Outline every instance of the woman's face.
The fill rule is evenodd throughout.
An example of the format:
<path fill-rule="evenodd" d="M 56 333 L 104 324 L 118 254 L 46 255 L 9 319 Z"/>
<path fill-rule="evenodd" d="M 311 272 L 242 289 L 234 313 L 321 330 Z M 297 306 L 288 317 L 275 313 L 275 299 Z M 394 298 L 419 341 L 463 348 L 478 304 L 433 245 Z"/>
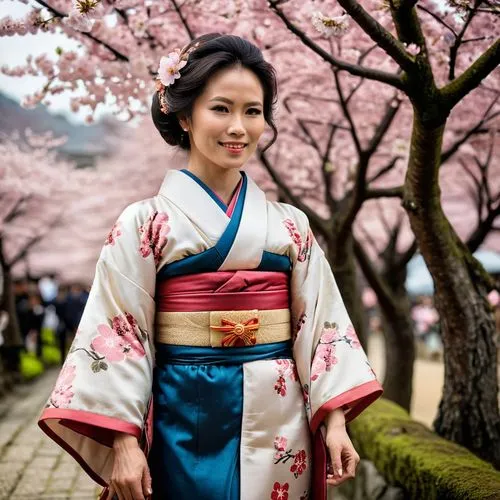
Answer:
<path fill-rule="evenodd" d="M 195 101 L 190 120 L 181 120 L 181 125 L 189 130 L 191 148 L 190 155 L 190 162 L 200 163 L 206 166 L 213 165 L 226 169 L 241 168 L 255 151 L 258 141 L 264 130 L 265 122 L 263 111 L 263 89 L 258 78 L 251 70 L 238 66 L 218 71 L 209 81 L 203 92 Z"/>

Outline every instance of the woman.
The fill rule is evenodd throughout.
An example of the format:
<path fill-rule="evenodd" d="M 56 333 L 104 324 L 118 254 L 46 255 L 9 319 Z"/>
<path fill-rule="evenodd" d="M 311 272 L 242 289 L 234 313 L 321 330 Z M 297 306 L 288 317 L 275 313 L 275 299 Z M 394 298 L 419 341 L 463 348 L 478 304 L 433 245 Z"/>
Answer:
<path fill-rule="evenodd" d="M 41 428 L 70 452 L 99 484 L 110 485 L 109 494 L 122 500 L 152 498 L 159 499 L 273 499 L 326 498 L 326 483 L 336 485 L 353 476 L 358 460 L 344 425 L 382 393 L 354 332 L 328 264 L 309 227 L 306 215 L 290 205 L 270 201 L 241 169 L 254 152 L 267 123 L 277 135 L 272 115 L 277 91 L 274 72 L 257 47 L 236 36 L 208 34 L 162 59 L 152 109 L 153 121 L 167 143 L 190 151 L 186 170 L 168 172 L 157 197 L 128 206 L 110 232 L 97 265 L 95 281 L 73 346 L 40 422 Z M 325 441 L 333 464 L 327 474 Z"/>

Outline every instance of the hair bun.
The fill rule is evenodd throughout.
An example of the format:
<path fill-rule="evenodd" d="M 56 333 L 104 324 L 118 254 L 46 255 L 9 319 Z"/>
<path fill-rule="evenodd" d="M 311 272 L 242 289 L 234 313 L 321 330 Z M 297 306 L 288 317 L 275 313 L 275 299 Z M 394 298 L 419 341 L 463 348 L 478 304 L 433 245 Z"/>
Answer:
<path fill-rule="evenodd" d="M 176 113 L 171 112 L 166 115 L 160 108 L 160 100 L 157 92 L 154 92 L 151 108 L 152 119 L 155 126 L 164 140 L 170 145 L 183 147 L 185 149 L 189 149 L 183 146 L 184 141 L 183 137 L 185 134 L 180 125 Z"/>

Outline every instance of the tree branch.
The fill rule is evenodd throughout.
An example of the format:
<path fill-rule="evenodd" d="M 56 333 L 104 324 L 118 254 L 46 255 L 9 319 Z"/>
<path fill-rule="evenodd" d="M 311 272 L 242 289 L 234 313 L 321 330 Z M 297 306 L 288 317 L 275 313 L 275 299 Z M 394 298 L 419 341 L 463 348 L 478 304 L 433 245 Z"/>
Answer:
<path fill-rule="evenodd" d="M 350 113 L 348 108 L 347 103 L 343 95 L 338 74 L 338 70 L 333 69 L 333 72 L 335 80 L 337 93 L 338 93 L 340 103 L 343 113 L 349 124 L 351 136 L 353 140 L 358 155 L 361 155 L 362 151 L 361 145 L 359 139 L 354 121 Z"/>
<path fill-rule="evenodd" d="M 367 281 L 375 293 L 382 308 L 386 311 L 390 311 L 394 309 L 394 300 L 389 288 L 381 277 L 379 272 L 375 268 L 369 256 L 368 256 L 360 242 L 354 237 L 354 253 L 359 264 Z"/>
<path fill-rule="evenodd" d="M 292 192 L 288 186 L 282 181 L 277 173 L 271 165 L 262 149 L 257 147 L 258 157 L 270 175 L 272 179 L 279 188 L 291 202 L 295 206 L 306 214 L 311 224 L 320 234 L 327 235 L 328 233 L 328 221 L 323 219 L 314 212 L 310 207 L 305 204 L 296 196 Z"/>
<path fill-rule="evenodd" d="M 404 70 L 411 73 L 415 69 L 415 64 L 413 58 L 406 51 L 403 44 L 396 39 L 380 24 L 355 0 L 339 0 L 339 3 L 345 10 L 356 22 L 371 39 L 375 42 Z"/>
<path fill-rule="evenodd" d="M 384 197 L 389 198 L 401 198 L 402 200 L 403 194 L 403 186 L 395 186 L 397 187 L 383 188 L 373 188 L 365 190 L 365 197 L 364 195 L 365 200 L 371 199 L 382 198 Z"/>
<path fill-rule="evenodd" d="M 394 157 L 387 165 L 382 168 L 372 177 L 368 179 L 367 183 L 370 184 L 375 181 L 377 180 L 390 171 L 394 168 L 398 160 L 402 159 L 404 157 L 397 155 L 399 156 Z"/>
<path fill-rule="evenodd" d="M 421 5 L 417 5 L 417 8 L 425 12 L 435 19 L 437 22 L 441 24 L 449 30 L 457 38 L 457 34 L 454 29 L 436 14 L 425 7 Z"/>
<path fill-rule="evenodd" d="M 500 114 L 500 112 L 493 113 L 491 116 L 487 116 L 496 103 L 500 97 L 500 92 L 498 92 L 494 100 L 490 104 L 479 121 L 459 139 L 445 151 L 441 155 L 441 165 L 457 152 L 461 145 L 465 143 L 472 135 L 479 133 L 484 124 L 491 120 Z"/>
<path fill-rule="evenodd" d="M 353 75 L 385 83 L 401 90 L 406 89 L 403 80 L 397 75 L 353 64 L 336 58 L 314 42 L 301 30 L 293 24 L 278 6 L 279 2 L 276 0 L 268 0 L 269 6 L 282 20 L 288 29 L 300 39 L 304 45 L 308 47 L 325 61 L 340 70 L 344 70 Z"/>
<path fill-rule="evenodd" d="M 386 106 L 385 113 L 372 138 L 367 148 L 366 152 L 370 157 L 375 153 L 383 138 L 387 132 L 399 109 L 400 109 L 401 102 L 398 98 L 396 101 L 396 106 L 391 105 L 394 101 L 392 98 Z"/>
<path fill-rule="evenodd" d="M 459 102 L 471 91 L 477 87 L 483 79 L 487 77 L 500 63 L 500 40 L 498 40 L 488 49 L 459 77 L 440 90 L 444 103 L 449 110 L 450 110 Z"/>
<path fill-rule="evenodd" d="M 96 43 L 101 45 L 108 49 L 117 59 L 122 61 L 129 62 L 129 58 L 115 49 L 104 41 L 98 39 L 89 32 L 78 32 L 82 35 L 90 39 Z M 39 4 L 49 10 L 54 16 L 62 19 L 63 18 L 67 17 L 67 15 L 50 6 L 48 3 L 43 0 L 34 0 Z"/>
<path fill-rule="evenodd" d="M 456 62 L 458 54 L 459 49 L 466 31 L 472 20 L 478 11 L 478 8 L 482 2 L 482 0 L 476 0 L 474 7 L 469 11 L 467 18 L 464 23 L 460 31 L 456 36 L 454 44 L 450 47 L 449 64 L 449 70 L 448 79 L 451 81 L 455 79 L 455 72 Z"/>
<path fill-rule="evenodd" d="M 183 25 L 186 30 L 191 41 L 195 39 L 196 37 L 194 33 L 192 31 L 187 21 L 183 15 L 179 6 L 176 1 L 177 0 L 171 0 L 171 2 L 181 21 Z"/>

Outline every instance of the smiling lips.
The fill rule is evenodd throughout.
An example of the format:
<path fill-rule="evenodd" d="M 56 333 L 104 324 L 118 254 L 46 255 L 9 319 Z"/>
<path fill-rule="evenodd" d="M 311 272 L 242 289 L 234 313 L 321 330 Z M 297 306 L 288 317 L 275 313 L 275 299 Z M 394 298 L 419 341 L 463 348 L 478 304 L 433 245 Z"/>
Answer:
<path fill-rule="evenodd" d="M 226 148 L 229 152 L 234 153 L 239 153 L 243 151 L 246 146 L 246 144 L 242 143 L 238 143 L 229 142 L 225 143 L 220 143 L 222 146 Z"/>

